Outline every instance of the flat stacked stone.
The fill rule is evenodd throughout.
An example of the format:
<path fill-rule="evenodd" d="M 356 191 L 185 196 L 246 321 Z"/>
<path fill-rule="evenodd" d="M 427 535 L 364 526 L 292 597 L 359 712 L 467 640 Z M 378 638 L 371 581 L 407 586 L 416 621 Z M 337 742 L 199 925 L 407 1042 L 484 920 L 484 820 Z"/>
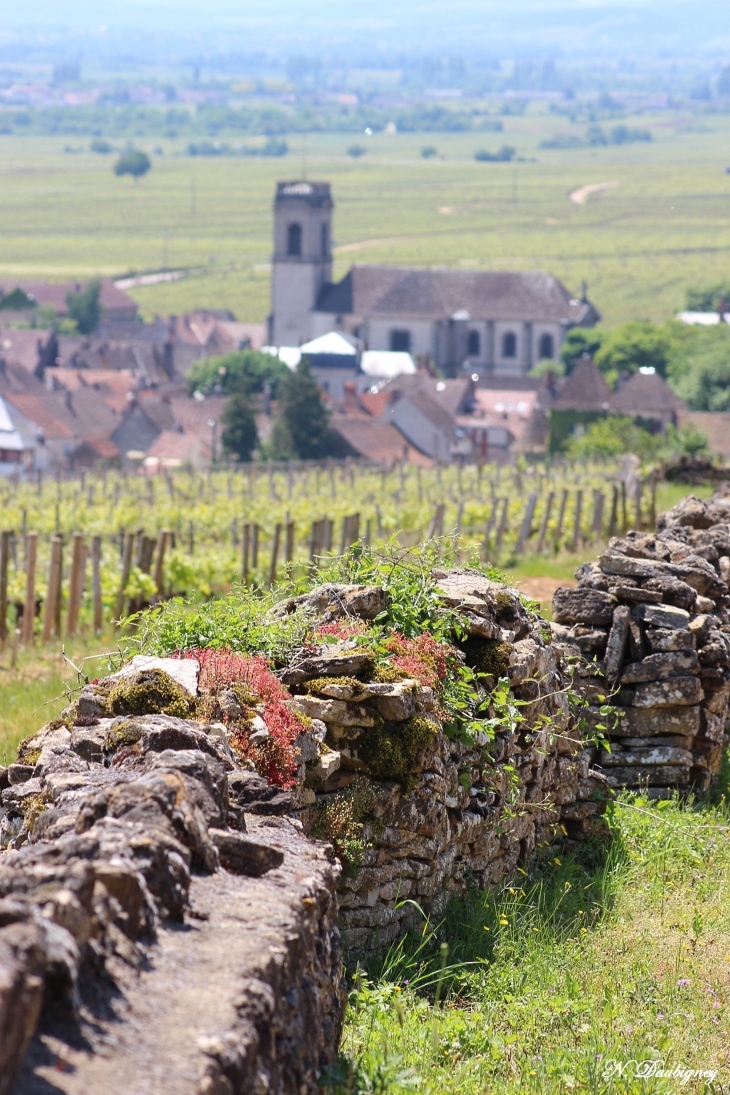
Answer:
<path fill-rule="evenodd" d="M 719 498 L 707 504 L 690 495 L 659 519 L 657 534 L 630 532 L 625 537 L 612 539 L 597 562 L 583 564 L 576 573 L 578 588 L 555 591 L 552 630 L 557 641 L 579 652 L 593 667 L 583 672 L 584 692 L 590 703 L 587 716 L 590 725 L 605 724 L 612 752 L 601 752 L 600 763 L 611 788 L 645 788 L 651 797 L 661 797 L 674 792 L 705 791 L 719 771 L 725 743 L 730 691 L 730 526 L 727 509 Z M 603 718 L 598 709 L 601 694 L 615 705 L 615 715 Z"/>

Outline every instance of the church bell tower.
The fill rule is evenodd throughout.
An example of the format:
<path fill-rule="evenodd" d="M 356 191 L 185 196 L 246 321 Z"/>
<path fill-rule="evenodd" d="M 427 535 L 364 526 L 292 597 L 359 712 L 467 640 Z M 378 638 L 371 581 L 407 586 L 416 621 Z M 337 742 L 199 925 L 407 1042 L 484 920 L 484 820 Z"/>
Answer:
<path fill-rule="evenodd" d="M 310 339 L 310 316 L 323 285 L 331 281 L 332 271 L 331 240 L 332 202 L 329 183 L 294 181 L 278 183 L 274 206 L 274 250 L 272 266 L 272 303 L 270 319 L 269 342 L 275 346 L 298 346 Z"/>

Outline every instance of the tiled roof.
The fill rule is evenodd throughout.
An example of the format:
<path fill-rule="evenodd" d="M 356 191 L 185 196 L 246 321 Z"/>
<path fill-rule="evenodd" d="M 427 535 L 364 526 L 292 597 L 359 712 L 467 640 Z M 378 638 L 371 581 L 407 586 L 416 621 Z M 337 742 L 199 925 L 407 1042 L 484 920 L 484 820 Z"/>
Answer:
<path fill-rule="evenodd" d="M 613 394 L 599 370 L 590 358 L 584 356 L 567 379 L 553 405 L 555 411 L 569 410 L 586 412 L 607 411 L 612 407 Z"/>
<path fill-rule="evenodd" d="M 686 405 L 669 387 L 658 373 L 644 374 L 637 372 L 618 388 L 612 398 L 612 409 L 618 413 L 636 416 L 670 416 L 686 409 Z"/>
<path fill-rule="evenodd" d="M 4 328 L 0 330 L 0 356 L 9 362 L 20 365 L 30 373 L 35 374 L 40 364 L 44 349 L 48 347 L 49 341 L 53 339 L 53 330 L 40 330 Z"/>
<path fill-rule="evenodd" d="M 394 378 L 382 390 L 389 393 L 394 397 L 398 395 L 405 395 L 412 398 L 418 394 L 426 397 L 437 404 L 444 411 L 452 417 L 466 410 L 466 404 L 472 390 L 472 382 L 469 378 L 444 380 L 420 373 L 413 375 L 402 375 Z"/>
<path fill-rule="evenodd" d="M 54 392 L 44 392 L 40 394 L 16 393 L 8 394 L 4 393 L 5 400 L 13 405 L 27 419 L 40 429 L 48 439 L 67 439 L 76 436 L 76 422 L 69 410 L 62 395 Z"/>
<path fill-rule="evenodd" d="M 355 265 L 340 283 L 323 287 L 316 307 L 318 311 L 342 314 L 424 317 L 434 319 L 450 316 L 465 309 L 473 320 L 516 320 L 578 323 L 589 318 L 598 318 L 591 304 L 572 298 L 567 289 L 552 275 L 540 272 L 527 273 L 444 269 L 417 269 L 391 266 Z"/>
<path fill-rule="evenodd" d="M 374 421 L 366 416 L 332 415 L 331 425 L 358 454 L 377 463 L 389 464 L 404 459 L 426 466 L 430 466 L 431 460 L 414 449 L 391 423 Z"/>
<path fill-rule="evenodd" d="M 170 405 L 175 422 L 186 433 L 210 435 L 211 428 L 208 424 L 211 420 L 219 423 L 227 400 L 225 396 L 212 396 L 201 400 L 185 397 L 171 397 Z"/>

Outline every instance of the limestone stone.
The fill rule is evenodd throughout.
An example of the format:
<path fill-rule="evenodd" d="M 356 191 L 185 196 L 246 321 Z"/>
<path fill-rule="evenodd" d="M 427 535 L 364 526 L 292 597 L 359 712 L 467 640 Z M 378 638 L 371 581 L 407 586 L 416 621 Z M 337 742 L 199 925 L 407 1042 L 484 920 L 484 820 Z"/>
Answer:
<path fill-rule="evenodd" d="M 636 610 L 637 617 L 649 628 L 674 629 L 686 628 L 689 624 L 690 616 L 686 610 L 666 605 L 639 605 Z"/>
<path fill-rule="evenodd" d="M 694 651 L 696 647 L 696 637 L 691 619 L 687 629 L 680 629 L 652 628 L 647 630 L 646 637 L 647 644 L 652 652 L 661 653 L 684 651 Z"/>
<path fill-rule="evenodd" d="M 345 644 L 336 644 L 323 650 L 317 655 L 305 658 L 284 670 L 281 674 L 282 683 L 288 686 L 300 686 L 309 680 L 322 677 L 355 676 L 367 667 L 371 658 L 370 652 L 363 648 Z"/>
<path fill-rule="evenodd" d="M 629 604 L 638 603 L 651 603 L 656 604 L 661 603 L 663 598 L 661 592 L 651 589 L 623 584 L 618 585 L 611 585 L 608 590 L 609 593 L 617 598 L 620 602 Z"/>
<path fill-rule="evenodd" d="M 394 683 L 382 691 L 370 694 L 370 703 L 380 714 L 383 718 L 389 721 L 401 722 L 409 719 L 415 711 L 417 695 L 417 681 L 403 681 Z"/>
<path fill-rule="evenodd" d="M 690 780 L 690 767 L 686 765 L 643 766 L 637 765 L 611 768 L 606 770 L 606 776 L 609 787 L 616 789 L 624 787 L 640 786 L 679 787 L 688 785 Z"/>
<path fill-rule="evenodd" d="M 641 737 L 671 734 L 693 737 L 700 731 L 700 707 L 694 706 L 628 707 L 623 709 L 622 714 L 611 731 L 613 737 Z"/>
<path fill-rule="evenodd" d="M 624 765 L 690 765 L 692 761 L 692 753 L 684 748 L 662 745 L 657 745 L 645 747 L 625 748 L 613 751 L 609 754 L 604 753 L 601 758 L 601 764 L 607 770 Z"/>
<path fill-rule="evenodd" d="M 609 594 L 589 588 L 570 589 L 565 587 L 558 587 L 553 598 L 552 612 L 555 622 L 568 625 L 578 624 L 596 627 L 610 627 L 613 619 L 613 612 L 617 603 L 616 598 Z"/>
<path fill-rule="evenodd" d="M 141 671 L 155 669 L 160 669 L 173 679 L 191 696 L 197 696 L 197 685 L 200 668 L 199 662 L 194 659 L 180 658 L 182 659 L 154 657 L 145 655 L 136 655 L 120 670 L 108 679 L 112 680 L 130 677 Z"/>
<path fill-rule="evenodd" d="M 210 828 L 209 835 L 218 852 L 220 864 L 228 870 L 234 873 L 258 878 L 275 868 L 280 867 L 284 859 L 284 854 L 281 850 L 241 834 L 219 829 Z"/>
<path fill-rule="evenodd" d="M 682 705 L 697 705 L 703 697 L 703 691 L 699 679 L 693 676 L 677 676 L 670 680 L 640 684 L 636 685 L 632 706 L 646 708 Z"/>
<path fill-rule="evenodd" d="M 650 655 L 640 662 L 626 665 L 621 674 L 621 684 L 627 684 L 665 680 L 680 674 L 695 674 L 699 672 L 700 665 L 696 652 L 689 650 L 670 653 L 658 653 Z"/>
<path fill-rule="evenodd" d="M 613 611 L 613 621 L 607 642 L 604 660 L 604 672 L 607 682 L 612 686 L 618 677 L 625 657 L 629 631 L 630 614 L 627 606 L 620 605 Z"/>
<path fill-rule="evenodd" d="M 373 715 L 365 706 L 339 700 L 329 699 L 309 695 L 295 697 L 285 702 L 291 711 L 310 717 L 319 719 L 327 724 L 333 723 L 342 726 L 372 727 L 374 723 Z"/>
<path fill-rule="evenodd" d="M 688 526 L 697 529 L 706 529 L 715 524 L 716 520 L 705 502 L 691 494 L 686 496 L 666 513 L 660 516 L 658 523 L 659 528 L 669 529 L 675 526 L 681 527 Z"/>

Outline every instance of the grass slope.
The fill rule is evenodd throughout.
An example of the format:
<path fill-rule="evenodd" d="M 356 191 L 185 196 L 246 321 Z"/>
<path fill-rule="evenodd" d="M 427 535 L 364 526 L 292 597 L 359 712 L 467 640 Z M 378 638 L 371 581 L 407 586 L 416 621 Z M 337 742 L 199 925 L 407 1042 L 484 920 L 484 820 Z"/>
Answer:
<path fill-rule="evenodd" d="M 504 117 L 505 133 L 376 135 L 364 139 L 368 152 L 356 162 L 346 155 L 352 135 L 315 134 L 308 136 L 305 156 L 301 136 L 290 137 L 291 153 L 284 158 L 193 158 L 181 155 L 186 142 L 166 140 L 150 174 L 138 183 L 112 176 L 112 158 L 88 153 L 63 154 L 64 138 L 0 137 L 0 274 L 62 278 L 168 267 L 189 269 L 192 276 L 175 283 L 133 290 L 145 314 L 178 312 L 195 307 L 229 307 L 243 320 L 261 321 L 268 311 L 272 196 L 277 179 L 300 176 L 305 162 L 308 177 L 330 179 L 335 198 L 336 277 L 354 262 L 406 263 L 525 270 L 547 268 L 578 293 L 583 278 L 609 325 L 637 316 L 661 320 L 683 305 L 686 285 L 722 280 L 730 248 L 730 225 L 726 217 L 730 178 L 725 172 L 730 134 L 730 118 L 716 114 L 699 126 L 690 114 L 666 112 L 625 121 L 652 129 L 653 142 L 558 151 L 539 149 L 540 140 L 560 132 L 584 133 L 585 123 L 573 125 L 535 103 L 523 117 Z M 531 163 L 476 163 L 472 157 L 479 147 L 493 148 L 508 142 Z M 581 186 L 608 181 L 621 184 L 579 206 L 568 195 Z M 439 156 L 424 161 L 419 152 L 424 144 L 437 146 Z M 86 150 L 88 141 L 80 139 L 70 144 Z M 158 143 L 140 139 L 140 148 Z"/>
<path fill-rule="evenodd" d="M 426 926 L 422 933 L 392 948 L 384 958 L 351 967 L 352 988 L 340 1066 L 330 1074 L 331 1090 L 339 1093 L 419 1091 L 428 1095 L 527 1092 L 560 1095 L 574 1091 L 597 1093 L 645 1093 L 724 1090 L 730 1064 L 728 1005 L 730 1001 L 730 829 L 726 799 L 715 794 L 713 801 L 685 806 L 677 801 L 658 804 L 627 796 L 608 809 L 613 839 L 610 849 L 584 848 L 559 856 L 545 851 L 529 878 L 524 871 L 494 894 L 477 894 L 451 904 L 440 923 Z M 717 1087 L 709 1087 L 709 1077 L 683 1075 L 681 1069 L 716 1073 Z M 679 1069 L 671 1078 L 659 1073 Z"/>

